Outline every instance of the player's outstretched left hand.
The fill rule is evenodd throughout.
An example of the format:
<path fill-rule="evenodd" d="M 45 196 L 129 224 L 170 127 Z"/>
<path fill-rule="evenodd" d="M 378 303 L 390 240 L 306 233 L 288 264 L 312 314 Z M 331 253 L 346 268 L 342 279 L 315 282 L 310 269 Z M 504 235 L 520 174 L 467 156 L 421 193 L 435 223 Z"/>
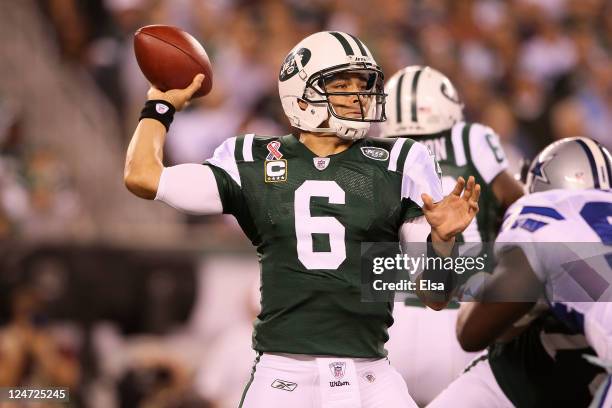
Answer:
<path fill-rule="evenodd" d="M 435 234 L 442 240 L 447 241 L 451 239 L 457 234 L 465 230 L 479 211 L 478 200 L 480 196 L 481 188 L 479 184 L 476 184 L 474 177 L 470 176 L 466 185 L 465 180 L 461 177 L 457 178 L 457 182 L 452 192 L 437 203 L 434 203 L 432 197 L 426 194 L 422 194 L 421 197 L 424 203 L 423 210 L 425 216 L 432 229 L 432 235 Z"/>

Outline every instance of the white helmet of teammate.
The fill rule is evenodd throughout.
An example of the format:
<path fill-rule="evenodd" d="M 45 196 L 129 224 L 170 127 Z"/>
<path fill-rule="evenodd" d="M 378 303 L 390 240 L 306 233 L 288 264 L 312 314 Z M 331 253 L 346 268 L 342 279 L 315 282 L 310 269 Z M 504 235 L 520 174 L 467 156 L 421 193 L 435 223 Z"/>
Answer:
<path fill-rule="evenodd" d="M 607 149 L 592 139 L 584 137 L 573 137 L 556 141 L 545 148 L 531 164 L 527 175 L 526 186 L 529 193 L 557 189 L 567 189 L 571 190 L 584 189 L 610 189 L 612 185 L 611 179 L 612 175 L 612 157 Z"/>
<path fill-rule="evenodd" d="M 382 137 L 392 137 L 434 134 L 449 129 L 457 122 L 463 120 L 463 105 L 454 86 L 446 76 L 431 67 L 423 66 L 409 66 L 395 73 L 389 80 L 385 88 L 387 94 L 387 120 L 382 126 Z"/>
<path fill-rule="evenodd" d="M 308 132 L 333 133 L 344 139 L 359 139 L 365 137 L 371 123 L 385 120 L 384 106 L 385 102 L 383 75 L 369 50 L 358 38 L 344 32 L 318 32 L 307 37 L 295 46 L 284 60 L 279 73 L 279 94 L 284 111 L 292 126 Z M 324 85 L 336 74 L 345 72 L 363 74 L 367 81 L 367 90 L 358 92 L 327 92 Z M 354 95 L 360 103 L 361 118 L 340 116 L 329 101 L 329 95 Z M 302 110 L 297 101 L 303 101 L 307 106 Z M 327 128 L 322 126 L 327 120 Z"/>

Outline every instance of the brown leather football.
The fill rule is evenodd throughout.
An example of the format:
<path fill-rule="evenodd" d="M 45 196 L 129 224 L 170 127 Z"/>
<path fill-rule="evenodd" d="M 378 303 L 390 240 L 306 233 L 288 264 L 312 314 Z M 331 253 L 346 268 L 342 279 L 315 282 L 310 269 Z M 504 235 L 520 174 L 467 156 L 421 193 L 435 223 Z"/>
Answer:
<path fill-rule="evenodd" d="M 134 35 L 134 50 L 139 67 L 145 76 L 154 86 L 163 91 L 186 88 L 198 73 L 203 73 L 205 77 L 200 88 L 192 97 L 202 97 L 210 92 L 213 78 L 212 67 L 206 52 L 200 43 L 192 36 L 176 27 L 165 25 L 150 25 L 138 29 Z"/>

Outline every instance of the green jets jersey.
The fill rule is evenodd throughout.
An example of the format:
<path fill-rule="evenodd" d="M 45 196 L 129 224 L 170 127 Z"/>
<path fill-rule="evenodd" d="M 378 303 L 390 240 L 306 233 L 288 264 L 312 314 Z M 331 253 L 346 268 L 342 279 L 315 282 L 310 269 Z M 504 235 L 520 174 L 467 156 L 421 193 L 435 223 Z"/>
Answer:
<path fill-rule="evenodd" d="M 596 389 L 598 376 L 603 379 L 604 369 L 592 364 L 584 358 L 584 354 L 596 355 L 594 351 L 588 344 L 584 335 L 572 332 L 566 328 L 550 313 L 546 313 L 528 326 L 522 333 L 507 343 L 495 345 L 489 348 L 489 362 L 493 373 L 500 387 L 508 398 L 518 408 L 563 407 L 588 407 L 593 397 L 592 392 Z"/>
<path fill-rule="evenodd" d="M 443 190 L 446 195 L 452 191 L 458 177 L 462 176 L 466 181 L 471 174 L 481 186 L 480 210 L 477 216 L 468 228 L 463 232 L 461 237 L 457 237 L 458 241 L 471 242 L 494 242 L 498 229 L 499 205 L 492 191 L 490 184 L 496 176 L 507 168 L 508 163 L 496 133 L 490 128 L 477 123 L 458 122 L 449 130 L 433 135 L 419 136 L 417 141 L 424 144 L 433 152 L 441 167 L 442 173 Z"/>
<path fill-rule="evenodd" d="M 392 303 L 361 303 L 361 286 L 360 263 L 362 242 L 397 242 L 399 228 L 406 220 L 421 215 L 421 193 L 428 193 L 436 200 L 442 199 L 441 185 L 435 161 L 424 146 L 409 139 L 365 139 L 355 142 L 346 151 L 326 157 L 318 157 L 292 135 L 264 138 L 247 135 L 229 139 L 220 146 L 208 162 L 214 173 L 224 212 L 235 216 L 245 233 L 257 248 L 261 267 L 261 312 L 256 320 L 253 341 L 254 347 L 257 351 L 372 358 L 385 356 L 384 344 L 388 338 L 387 329 L 392 323 Z"/>

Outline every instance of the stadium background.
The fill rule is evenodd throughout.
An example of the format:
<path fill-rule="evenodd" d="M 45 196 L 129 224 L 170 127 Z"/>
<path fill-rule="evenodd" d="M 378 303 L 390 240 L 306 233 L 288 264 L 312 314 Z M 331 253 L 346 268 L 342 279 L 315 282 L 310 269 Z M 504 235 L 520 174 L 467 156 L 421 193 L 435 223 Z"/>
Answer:
<path fill-rule="evenodd" d="M 366 41 L 387 77 L 407 64 L 428 64 L 447 74 L 456 85 L 466 105 L 466 119 L 492 126 L 499 134 L 515 173 L 522 157 L 529 157 L 552 140 L 575 135 L 591 136 L 612 149 L 612 3 L 602 0 L 421 0 L 407 1 L 385 0 L 258 0 L 4 0 L 0 2 L 0 385 L 67 385 L 72 391 L 70 407 L 145 407 L 232 406 L 250 371 L 250 323 L 257 310 L 257 266 L 254 253 L 234 222 L 226 217 L 188 217 L 158 203 L 141 200 L 129 194 L 122 184 L 124 153 L 148 87 L 137 66 L 132 51 L 132 33 L 140 26 L 156 23 L 178 25 L 202 41 L 214 65 L 214 91 L 177 116 L 167 140 L 166 164 L 203 161 L 223 139 L 247 131 L 265 135 L 287 133 L 287 125 L 278 100 L 276 84 L 279 65 L 293 45 L 311 32 L 328 29 L 348 31 Z M 27 359 L 10 359 L 23 352 Z"/>

